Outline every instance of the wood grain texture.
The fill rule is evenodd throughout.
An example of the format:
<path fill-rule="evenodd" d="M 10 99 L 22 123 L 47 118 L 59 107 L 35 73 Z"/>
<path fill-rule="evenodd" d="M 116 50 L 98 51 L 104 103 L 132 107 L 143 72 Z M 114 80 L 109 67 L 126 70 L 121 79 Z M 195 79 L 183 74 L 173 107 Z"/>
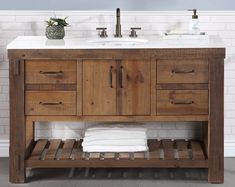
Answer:
<path fill-rule="evenodd" d="M 208 83 L 208 62 L 207 60 L 197 59 L 196 60 L 192 59 L 179 60 L 175 59 L 176 60 L 159 60 L 157 63 L 157 83 L 162 83 L 160 84 L 167 83 Z"/>
<path fill-rule="evenodd" d="M 25 65 L 25 83 L 30 84 L 50 84 L 54 83 L 61 84 L 71 84 L 76 83 L 76 61 L 72 60 L 26 60 Z"/>
<path fill-rule="evenodd" d="M 209 60 L 210 64 L 209 69 L 210 83 L 209 81 L 210 87 L 210 91 L 209 89 L 210 95 L 210 117 L 208 127 L 208 144 L 209 162 L 208 177 L 208 181 L 212 183 L 224 183 L 224 64 L 223 59 L 215 59 L 213 58 Z"/>
<path fill-rule="evenodd" d="M 25 94 L 25 111 L 26 115 L 76 115 L 76 92 L 74 91 L 26 91 Z"/>
<path fill-rule="evenodd" d="M 83 115 L 117 115 L 116 107 L 117 109 L 116 98 L 116 62 L 112 60 L 84 60 L 83 63 Z M 110 76 L 112 76 L 112 83 L 110 81 Z M 112 84 L 112 88 L 111 85 Z"/>
<path fill-rule="evenodd" d="M 208 91 L 206 90 L 158 90 L 157 95 L 157 115 L 191 115 L 208 114 Z"/>
<path fill-rule="evenodd" d="M 81 116 L 82 115 L 83 99 L 82 95 L 83 93 L 83 64 L 81 60 L 78 60 L 77 63 L 77 115 Z"/>
<path fill-rule="evenodd" d="M 121 63 L 118 70 L 122 77 L 122 83 L 119 82 L 119 85 L 120 95 L 118 95 L 118 103 L 120 104 L 119 111 L 118 110 L 119 115 L 150 115 L 151 109 L 150 100 L 151 102 L 151 96 L 150 98 L 151 90 L 151 78 L 150 63 L 149 61 L 141 60 L 124 60 L 126 61 L 121 61 Z"/>
<path fill-rule="evenodd" d="M 25 165 L 24 163 L 26 146 L 26 131 L 25 124 L 24 109 L 23 111 L 24 105 L 24 61 L 15 59 L 16 60 L 10 60 L 9 72 L 10 80 L 10 167 L 9 172 L 10 182 L 15 183 L 25 183 Z"/>

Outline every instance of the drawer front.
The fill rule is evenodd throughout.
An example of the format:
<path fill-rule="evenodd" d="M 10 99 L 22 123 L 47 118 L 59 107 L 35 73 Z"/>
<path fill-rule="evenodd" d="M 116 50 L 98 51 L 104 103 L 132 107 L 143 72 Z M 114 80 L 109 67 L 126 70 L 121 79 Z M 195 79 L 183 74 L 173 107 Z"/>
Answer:
<path fill-rule="evenodd" d="M 209 106 L 208 99 L 208 90 L 158 90 L 157 93 L 157 115 L 181 115 L 208 114 L 208 104 Z"/>
<path fill-rule="evenodd" d="M 157 62 L 157 83 L 161 84 L 172 83 L 208 83 L 208 61 L 206 60 L 194 60 L 191 59 L 187 60 L 161 60 Z"/>
<path fill-rule="evenodd" d="M 76 115 L 76 92 L 74 91 L 45 91 L 47 92 L 41 91 L 27 91 L 25 94 L 25 114 L 28 115 Z"/>
<path fill-rule="evenodd" d="M 66 83 L 68 84 L 72 84 L 76 83 L 76 61 L 60 60 L 27 60 L 25 63 L 25 83 L 28 84 L 53 84 L 57 83 L 58 84 L 62 84 Z"/>

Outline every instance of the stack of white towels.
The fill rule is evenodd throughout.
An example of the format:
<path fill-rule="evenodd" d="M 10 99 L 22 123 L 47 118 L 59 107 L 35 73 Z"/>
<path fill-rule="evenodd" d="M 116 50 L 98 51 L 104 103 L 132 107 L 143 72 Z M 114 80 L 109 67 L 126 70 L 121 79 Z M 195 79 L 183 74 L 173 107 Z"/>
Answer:
<path fill-rule="evenodd" d="M 141 152 L 148 151 L 147 140 L 147 133 L 145 128 L 127 127 L 128 126 L 118 125 L 114 125 L 116 126 L 110 125 L 101 125 L 103 126 L 99 126 L 91 127 L 86 130 L 84 138 L 82 143 L 83 151 L 86 152 Z"/>

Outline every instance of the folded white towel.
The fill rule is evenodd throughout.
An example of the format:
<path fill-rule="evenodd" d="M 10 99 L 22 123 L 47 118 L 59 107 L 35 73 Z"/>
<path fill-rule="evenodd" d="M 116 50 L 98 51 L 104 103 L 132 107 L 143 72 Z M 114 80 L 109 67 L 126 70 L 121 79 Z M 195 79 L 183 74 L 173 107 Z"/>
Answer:
<path fill-rule="evenodd" d="M 100 126 L 98 127 L 91 127 L 86 129 L 86 132 L 97 131 L 104 131 L 109 130 L 113 131 L 113 130 L 117 131 L 116 130 L 120 131 L 118 130 L 128 131 L 132 131 L 145 132 L 148 130 L 145 128 L 129 127 L 121 126 L 113 126 L 115 127 L 109 126 Z"/>
<path fill-rule="evenodd" d="M 87 137 L 99 135 L 101 136 L 107 134 L 113 134 L 122 136 L 123 135 L 136 136 L 134 137 L 139 136 L 141 137 L 146 136 L 146 132 L 135 131 L 131 131 L 115 130 L 106 130 L 100 131 L 102 130 L 99 130 L 95 131 L 91 131 L 85 132 L 85 137 Z"/>
<path fill-rule="evenodd" d="M 83 149 L 84 152 L 141 152 L 148 151 L 148 147 L 146 146 L 84 146 Z"/>
<path fill-rule="evenodd" d="M 127 141 L 131 139 L 141 139 L 146 140 L 147 138 L 146 134 L 131 134 L 125 133 L 127 134 L 122 133 L 124 134 L 116 133 L 101 133 L 99 134 L 98 134 L 90 136 L 85 136 L 83 140 L 86 142 L 94 141 L 99 140 L 125 140 Z"/>
<path fill-rule="evenodd" d="M 141 139 L 130 139 L 128 140 L 102 140 L 88 141 L 84 141 L 82 142 L 82 146 L 147 146 L 147 140 Z"/>

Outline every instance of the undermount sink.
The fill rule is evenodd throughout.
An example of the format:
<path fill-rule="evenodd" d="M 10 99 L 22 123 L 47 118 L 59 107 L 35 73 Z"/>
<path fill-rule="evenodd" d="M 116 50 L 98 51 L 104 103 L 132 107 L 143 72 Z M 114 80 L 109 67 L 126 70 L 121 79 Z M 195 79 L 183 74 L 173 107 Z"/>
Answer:
<path fill-rule="evenodd" d="M 94 44 L 98 44 L 107 45 L 105 44 L 114 45 L 130 45 L 143 44 L 148 42 L 149 41 L 145 39 L 135 38 L 97 38 L 95 39 L 91 39 L 86 42 Z"/>

